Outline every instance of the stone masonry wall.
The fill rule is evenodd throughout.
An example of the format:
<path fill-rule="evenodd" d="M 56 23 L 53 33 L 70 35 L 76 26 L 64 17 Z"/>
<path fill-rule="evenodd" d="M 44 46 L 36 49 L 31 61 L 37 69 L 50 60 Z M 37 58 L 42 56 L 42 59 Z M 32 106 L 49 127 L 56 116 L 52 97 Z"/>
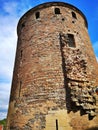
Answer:
<path fill-rule="evenodd" d="M 10 101 L 7 122 L 7 130 L 58 130 L 58 128 L 70 130 L 85 130 L 92 127 L 98 127 L 97 123 L 98 119 L 97 119 L 95 111 L 96 107 L 96 97 L 89 92 L 98 84 L 97 74 L 98 76 L 98 65 L 95 58 L 94 54 L 87 31 L 86 22 L 82 14 L 79 10 L 72 6 L 64 3 L 57 2 L 56 4 L 50 3 L 44 4 L 32 9 L 22 17 L 18 25 L 18 40 L 14 71 L 12 85 Z M 70 34 L 74 37 L 75 47 L 66 46 L 67 42 L 66 35 Z M 55 14 L 55 7 L 61 11 Z M 39 12 L 38 19 L 35 14 Z M 74 12 L 75 17 L 72 16 L 72 12 Z"/>

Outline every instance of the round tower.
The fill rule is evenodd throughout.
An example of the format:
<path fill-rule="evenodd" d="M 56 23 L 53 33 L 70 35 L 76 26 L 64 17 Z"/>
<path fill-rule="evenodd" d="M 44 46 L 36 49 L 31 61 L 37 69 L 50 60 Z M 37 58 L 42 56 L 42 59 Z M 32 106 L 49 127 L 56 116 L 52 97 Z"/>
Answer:
<path fill-rule="evenodd" d="M 18 40 L 15 63 L 10 100 L 7 121 L 7 130 L 62 130 L 86 130 L 87 128 L 96 127 L 98 119 L 96 117 L 96 98 L 92 92 L 93 88 L 97 85 L 98 81 L 97 77 L 98 73 L 98 65 L 96 61 L 95 56 L 91 44 L 87 29 L 88 27 L 87 21 L 84 15 L 80 10 L 73 6 L 69 4 L 61 2 L 51 2 L 42 4 L 33 8 L 23 15 L 19 21 L 17 29 Z"/>

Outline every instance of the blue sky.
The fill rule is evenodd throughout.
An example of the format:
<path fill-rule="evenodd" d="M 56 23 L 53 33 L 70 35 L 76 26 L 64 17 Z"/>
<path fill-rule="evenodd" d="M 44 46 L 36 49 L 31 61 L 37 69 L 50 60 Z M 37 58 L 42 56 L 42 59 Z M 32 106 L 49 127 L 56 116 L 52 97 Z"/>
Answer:
<path fill-rule="evenodd" d="M 30 9 L 35 6 L 42 3 L 46 2 L 50 2 L 53 0 L 0 0 L 0 119 L 2 119 L 6 117 L 7 113 L 9 99 L 10 91 L 11 86 L 13 69 L 15 56 L 16 47 L 17 39 L 17 35 L 16 30 L 18 21 L 23 14 Z M 85 15 L 87 19 L 88 23 L 88 30 L 90 37 L 95 53 L 97 59 L 98 61 L 98 24 L 98 0 L 92 0 L 94 1 L 88 0 L 54 0 L 68 3 L 73 5 L 80 9 Z"/>

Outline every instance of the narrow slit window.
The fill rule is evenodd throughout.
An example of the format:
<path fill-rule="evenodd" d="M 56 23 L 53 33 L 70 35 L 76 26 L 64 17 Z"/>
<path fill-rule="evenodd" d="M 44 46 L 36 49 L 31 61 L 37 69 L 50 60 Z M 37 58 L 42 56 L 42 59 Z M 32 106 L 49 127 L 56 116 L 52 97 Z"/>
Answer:
<path fill-rule="evenodd" d="M 60 9 L 59 8 L 55 8 L 55 14 L 60 14 Z"/>
<path fill-rule="evenodd" d="M 36 12 L 35 17 L 36 15 L 36 19 L 40 18 L 40 12 Z"/>
<path fill-rule="evenodd" d="M 56 118 L 56 130 L 58 130 L 58 120 Z"/>
<path fill-rule="evenodd" d="M 20 96 L 22 84 L 22 81 L 20 81 L 19 86 L 19 98 Z"/>
<path fill-rule="evenodd" d="M 77 19 L 76 15 L 73 11 L 72 13 L 72 17 L 76 19 Z"/>
<path fill-rule="evenodd" d="M 69 47 L 77 47 L 75 46 L 75 42 L 74 35 L 72 34 L 67 34 L 67 43 Z"/>
<path fill-rule="evenodd" d="M 20 55 L 21 59 L 23 55 L 23 50 L 21 50 Z"/>

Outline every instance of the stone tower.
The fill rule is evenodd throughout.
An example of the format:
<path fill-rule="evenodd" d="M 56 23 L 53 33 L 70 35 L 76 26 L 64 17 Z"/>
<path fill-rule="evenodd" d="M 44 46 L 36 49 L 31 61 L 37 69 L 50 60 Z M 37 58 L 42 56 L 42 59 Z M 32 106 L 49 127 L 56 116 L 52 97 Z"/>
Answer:
<path fill-rule="evenodd" d="M 80 10 L 73 6 L 69 4 L 61 2 L 51 2 L 49 3 L 45 3 L 33 8 L 23 15 L 18 24 L 17 32 L 18 36 L 18 40 L 14 71 L 13 73 L 13 77 L 11 93 L 7 121 L 7 130 L 91 130 L 91 128 L 98 128 L 97 106 L 98 104 L 96 96 L 93 92 L 93 90 L 98 84 L 98 66 L 91 44 L 87 29 L 88 27 L 87 21 L 84 15 Z"/>

